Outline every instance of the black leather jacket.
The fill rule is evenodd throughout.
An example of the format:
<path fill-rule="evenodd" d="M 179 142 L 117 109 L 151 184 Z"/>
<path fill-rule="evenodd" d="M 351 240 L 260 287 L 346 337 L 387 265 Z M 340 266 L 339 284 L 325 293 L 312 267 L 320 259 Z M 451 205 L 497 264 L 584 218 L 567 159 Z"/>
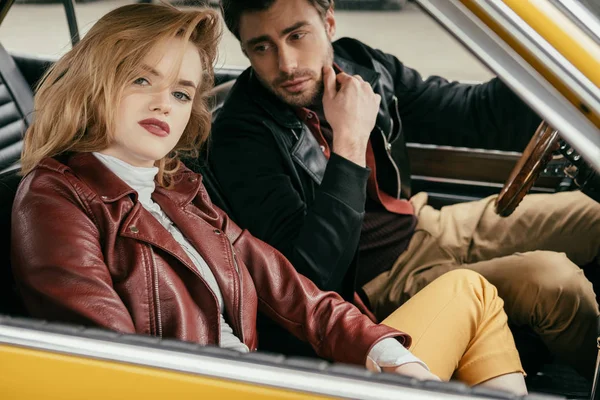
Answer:
<path fill-rule="evenodd" d="M 351 300 L 354 290 L 354 277 L 358 262 L 356 257 L 365 205 L 368 170 L 334 154 L 327 161 L 316 140 L 291 107 L 282 102 L 262 86 L 249 68 L 238 79 L 214 124 L 209 159 L 210 164 L 232 209 L 235 220 L 242 226 L 283 253 L 299 272 L 310 278 L 322 289 L 336 291 Z M 335 61 L 343 71 L 351 75 L 358 74 L 383 98 L 375 126 L 371 136 L 377 164 L 379 187 L 394 196 L 410 197 L 410 171 L 405 142 L 413 142 L 519 151 L 523 149 L 539 123 L 539 118 L 497 78 L 480 85 L 451 83 L 440 77 L 431 77 L 426 80 L 392 56 L 371 48 L 356 40 L 345 38 L 334 43 Z"/>

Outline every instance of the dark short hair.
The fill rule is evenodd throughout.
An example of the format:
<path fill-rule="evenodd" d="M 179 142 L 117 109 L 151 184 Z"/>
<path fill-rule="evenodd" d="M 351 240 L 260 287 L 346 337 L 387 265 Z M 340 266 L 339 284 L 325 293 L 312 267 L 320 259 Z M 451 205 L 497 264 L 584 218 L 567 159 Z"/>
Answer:
<path fill-rule="evenodd" d="M 240 18 L 244 12 L 264 11 L 269 9 L 277 0 L 221 0 L 220 4 L 222 13 L 226 24 L 229 30 L 240 40 L 239 27 Z M 315 7 L 321 16 L 324 18 L 328 10 L 334 6 L 334 0 L 305 0 L 310 4 Z"/>

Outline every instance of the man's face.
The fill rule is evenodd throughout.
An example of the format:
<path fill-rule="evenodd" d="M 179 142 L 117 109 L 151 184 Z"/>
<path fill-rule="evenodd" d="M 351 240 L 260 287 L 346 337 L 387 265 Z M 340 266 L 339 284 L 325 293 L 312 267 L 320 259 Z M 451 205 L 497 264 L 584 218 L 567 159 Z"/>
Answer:
<path fill-rule="evenodd" d="M 256 12 L 247 12 L 242 15 L 239 27 L 241 45 L 259 79 L 265 86 L 286 103 L 298 107 L 306 107 L 321 100 L 323 89 L 322 68 L 327 65 L 331 65 L 333 61 L 333 51 L 331 40 L 335 32 L 335 22 L 333 11 L 329 10 L 324 19 L 308 0 L 277 0 L 268 10 Z"/>

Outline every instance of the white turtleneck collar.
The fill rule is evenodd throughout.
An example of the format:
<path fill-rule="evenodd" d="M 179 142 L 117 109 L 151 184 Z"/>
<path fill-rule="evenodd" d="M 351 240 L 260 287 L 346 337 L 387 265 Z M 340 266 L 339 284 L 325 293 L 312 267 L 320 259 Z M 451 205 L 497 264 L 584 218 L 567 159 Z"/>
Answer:
<path fill-rule="evenodd" d="M 137 192 L 139 201 L 146 206 L 153 204 L 151 196 L 155 189 L 155 178 L 159 170 L 157 167 L 137 167 L 123 161 L 115 157 L 96 152 L 91 153 L 121 179 Z"/>

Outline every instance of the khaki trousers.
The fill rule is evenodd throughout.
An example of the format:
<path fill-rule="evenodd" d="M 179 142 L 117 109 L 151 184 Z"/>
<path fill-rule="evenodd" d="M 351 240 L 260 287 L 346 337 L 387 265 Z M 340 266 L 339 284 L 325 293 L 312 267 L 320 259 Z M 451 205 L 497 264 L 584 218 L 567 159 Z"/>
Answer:
<path fill-rule="evenodd" d="M 475 272 L 463 268 L 449 272 L 437 279 L 413 297 L 389 316 L 382 323 L 400 330 L 411 335 L 412 341 L 409 350 L 428 365 L 432 373 L 444 380 L 455 379 L 474 385 L 505 374 L 523 371 L 511 332 L 508 326 L 502 299 L 498 297 L 496 288 Z"/>
<path fill-rule="evenodd" d="M 408 247 L 389 271 L 382 273 L 363 287 L 376 316 L 382 320 L 426 286 L 445 273 L 457 269 L 470 269 L 479 273 L 497 288 L 499 296 L 503 299 L 509 320 L 514 325 L 531 327 L 555 356 L 572 365 L 585 376 L 592 377 L 596 356 L 597 323 L 599 311 L 592 286 L 578 266 L 597 262 L 600 249 L 600 205 L 580 192 L 527 195 L 511 217 L 501 218 L 494 213 L 494 196 L 475 202 L 457 204 L 437 210 L 427 205 L 427 194 L 419 193 L 410 200 L 420 221 Z"/>

